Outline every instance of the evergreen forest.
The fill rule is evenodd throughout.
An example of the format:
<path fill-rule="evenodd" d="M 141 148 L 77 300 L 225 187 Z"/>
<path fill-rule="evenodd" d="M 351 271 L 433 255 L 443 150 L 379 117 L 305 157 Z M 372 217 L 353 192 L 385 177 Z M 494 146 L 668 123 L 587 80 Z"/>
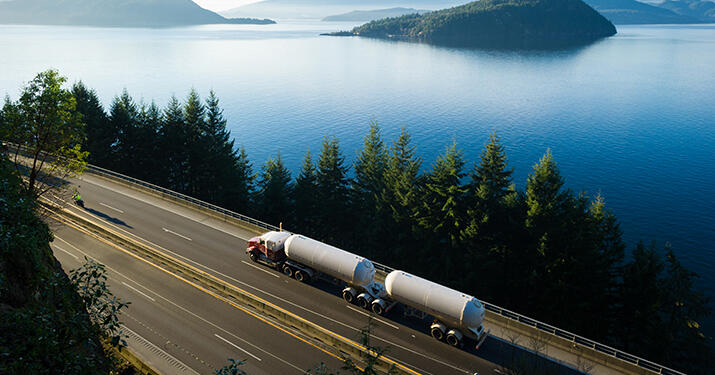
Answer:
<path fill-rule="evenodd" d="M 299 172 L 288 171 L 278 150 L 271 159 L 256 164 L 230 134 L 220 103 L 213 91 L 203 100 L 194 89 L 182 100 L 174 97 L 163 107 L 136 101 L 126 90 L 114 98 L 107 112 L 94 91 L 80 82 L 67 89 L 76 102 L 75 111 L 81 115 L 86 135 L 80 143 L 90 163 L 180 192 L 314 238 L 395 268 L 405 270 L 512 310 L 690 374 L 707 374 L 712 367 L 712 339 L 706 336 L 699 322 L 710 314 L 709 301 L 696 286 L 698 276 L 683 266 L 671 245 L 642 242 L 633 248 L 625 246 L 618 220 L 601 196 L 589 196 L 569 189 L 553 155 L 549 150 L 535 163 L 523 190 L 516 188 L 507 153 L 497 134 L 491 134 L 477 161 L 466 160 L 457 142 L 451 142 L 433 164 L 426 164 L 405 127 L 396 139 L 384 139 L 379 124 L 372 123 L 354 162 L 349 164 L 337 138 L 325 137 L 320 150 L 307 150 Z M 21 104 L 7 98 L 0 112 L 0 129 L 10 129 Z M 23 143 L 8 133 L 0 135 L 7 141 Z"/>

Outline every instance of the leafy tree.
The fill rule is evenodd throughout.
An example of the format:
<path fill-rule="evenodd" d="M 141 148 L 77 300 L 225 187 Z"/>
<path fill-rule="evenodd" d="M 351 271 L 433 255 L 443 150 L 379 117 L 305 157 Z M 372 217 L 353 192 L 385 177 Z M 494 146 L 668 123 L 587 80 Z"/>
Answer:
<path fill-rule="evenodd" d="M 85 257 L 85 263 L 81 267 L 70 272 L 70 279 L 82 300 L 92 322 L 97 326 L 103 337 L 108 338 L 111 345 L 115 347 L 125 347 L 126 343 L 123 338 L 123 332 L 119 317 L 121 310 L 128 307 L 129 302 L 124 302 L 119 298 L 113 295 L 106 285 L 107 278 L 105 266 Z"/>
<path fill-rule="evenodd" d="M 339 148 L 338 139 L 326 137 L 323 142 L 323 147 L 317 163 L 317 189 L 320 205 L 318 213 L 318 234 L 320 238 L 330 243 L 343 242 L 340 233 L 348 229 L 352 217 L 348 209 L 350 202 L 349 178 L 347 176 L 348 168 L 344 164 L 344 157 Z"/>
<path fill-rule="evenodd" d="M 361 344 L 365 349 L 361 354 L 361 358 L 357 361 L 346 355 L 341 355 L 341 358 L 344 363 L 342 367 L 348 374 L 359 375 L 375 375 L 385 373 L 379 369 L 380 358 L 384 356 L 388 349 L 383 347 L 376 346 L 372 344 L 372 327 L 373 325 L 372 316 L 369 316 L 367 325 L 361 329 L 359 339 Z M 339 375 L 340 371 L 330 369 L 322 362 L 314 368 L 306 371 L 306 374 L 325 375 Z M 396 366 L 393 363 L 386 373 L 387 375 L 392 375 L 398 373 Z"/>
<path fill-rule="evenodd" d="M 116 320 L 108 317 L 118 309 L 95 303 L 93 309 L 106 319 L 93 322 L 83 299 L 79 296 L 77 287 L 71 283 L 54 258 L 49 243 L 52 239 L 52 234 L 48 226 L 36 213 L 37 201 L 26 192 L 27 188 L 4 153 L 0 153 L 0 271 L 0 305 L 3 309 L 0 318 L 0 370 L 1 374 L 99 374 L 113 371 L 111 358 L 104 350 L 100 339 L 106 337 L 103 328 L 116 327 Z M 91 283 L 96 288 L 91 288 L 94 301 L 105 300 L 104 284 Z"/>
<path fill-rule="evenodd" d="M 113 155 L 112 148 L 117 141 L 117 130 L 112 127 L 107 115 L 95 91 L 86 87 L 82 81 L 74 84 L 72 88 L 72 94 L 76 101 L 76 109 L 82 116 L 82 120 L 86 125 L 86 137 L 83 148 L 89 152 L 89 161 L 100 166 L 108 166 L 114 160 Z"/>
<path fill-rule="evenodd" d="M 317 230 L 317 225 L 319 210 L 319 200 L 317 196 L 318 189 L 317 180 L 317 171 L 311 156 L 310 150 L 307 150 L 299 173 L 295 183 L 295 187 L 293 191 L 293 199 L 295 203 L 296 223 L 296 230 L 311 235 Z"/>
<path fill-rule="evenodd" d="M 81 145 L 84 139 L 84 124 L 81 120 L 81 115 L 76 110 L 76 101 L 70 92 L 61 87 L 67 79 L 54 70 L 48 70 L 37 75 L 24 89 L 17 103 L 5 103 L 1 134 L 13 143 L 15 166 L 18 171 L 27 172 L 26 192 L 36 198 L 51 189 L 61 189 L 64 179 L 73 177 L 83 172 L 86 166 L 87 153 L 81 150 Z M 23 158 L 18 157 L 22 152 Z"/>
<path fill-rule="evenodd" d="M 237 361 L 232 358 L 228 358 L 229 364 L 220 369 L 216 370 L 215 373 L 217 375 L 247 375 L 247 372 L 239 368 L 244 365 L 246 361 Z"/>
<path fill-rule="evenodd" d="M 293 217 L 292 212 L 292 203 L 291 199 L 293 188 L 293 184 L 291 180 L 290 173 L 284 165 L 282 158 L 279 151 L 276 159 L 271 158 L 264 164 L 258 185 L 258 204 L 260 216 L 263 221 L 274 224 L 285 222 Z"/>

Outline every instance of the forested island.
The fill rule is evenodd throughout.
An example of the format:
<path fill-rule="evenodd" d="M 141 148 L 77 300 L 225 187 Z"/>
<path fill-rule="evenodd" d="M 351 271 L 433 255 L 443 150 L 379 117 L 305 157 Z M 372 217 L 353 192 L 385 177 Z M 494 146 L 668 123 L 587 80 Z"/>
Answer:
<path fill-rule="evenodd" d="M 242 147 L 236 147 L 218 98 L 212 93 L 204 100 L 192 89 L 183 101 L 173 97 L 164 107 L 134 100 L 126 90 L 114 99 L 106 112 L 96 93 L 80 82 L 67 89 L 60 89 L 61 80 L 54 85 L 65 121 L 76 123 L 71 137 L 64 131 L 66 150 L 87 150 L 90 163 L 138 178 L 303 234 L 434 281 L 689 374 L 707 374 L 712 367 L 712 338 L 705 336 L 699 322 L 711 312 L 708 300 L 694 284 L 697 276 L 680 263 L 677 250 L 666 244 L 642 243 L 627 250 L 617 218 L 600 195 L 590 197 L 569 189 L 549 149 L 535 164 L 522 190 L 516 188 L 505 149 L 496 133 L 489 137 L 478 161 L 468 162 L 454 140 L 431 165 L 426 165 L 405 127 L 395 140 L 384 140 L 378 123 L 372 123 L 354 162 L 347 163 L 338 139 L 326 136 L 321 150 L 307 151 L 300 171 L 294 176 L 284 165 L 280 152 L 256 167 Z M 35 218 L 19 177 L 3 159 L 0 164 L 0 234 L 12 242 L 0 251 L 0 269 L 5 278 L 0 285 L 0 307 L 9 319 L 0 321 L 0 330 L 22 334 L 0 336 L 0 347 L 31 351 L 30 361 L 42 361 L 43 350 L 55 350 L 45 341 L 31 339 L 52 328 L 41 322 L 75 317 L 77 326 L 90 331 L 75 331 L 79 338 L 98 332 L 87 315 L 74 316 L 82 301 L 57 310 L 54 299 L 41 297 L 62 288 L 71 294 L 75 285 L 55 275 L 57 267 L 49 254 L 50 230 Z M 0 112 L 0 139 L 30 146 L 34 145 L 25 128 L 40 96 L 35 93 L 13 101 L 7 98 Z M 104 358 L 88 364 L 77 362 L 77 352 L 103 353 L 90 339 L 86 348 L 77 344 L 62 353 L 73 365 L 105 367 Z M 0 359 L 0 366 L 22 366 L 16 352 Z M 59 75 L 49 70 L 30 83 Z M 51 337 L 62 346 L 67 337 Z M 60 282 L 50 290 L 48 282 Z"/>
<path fill-rule="evenodd" d="M 14 0 L 0 2 L 0 24 L 84 25 L 89 26 L 112 27 L 163 27 L 208 24 L 272 24 L 276 22 L 268 19 L 238 18 L 226 18 L 209 10 L 202 8 L 191 0 L 67 0 L 63 1 L 49 0 Z"/>
<path fill-rule="evenodd" d="M 668 9 L 648 4 L 635 0 L 583 0 L 614 24 L 684 24 L 697 23 L 701 22 L 698 18 L 676 13 Z"/>
<path fill-rule="evenodd" d="M 481 0 L 452 8 L 428 13 L 423 15 L 408 15 L 369 22 L 350 31 L 326 34 L 340 36 L 348 35 L 422 42 L 452 46 L 498 48 L 558 48 L 586 44 L 615 34 L 616 30 L 613 24 L 581 0 Z"/>

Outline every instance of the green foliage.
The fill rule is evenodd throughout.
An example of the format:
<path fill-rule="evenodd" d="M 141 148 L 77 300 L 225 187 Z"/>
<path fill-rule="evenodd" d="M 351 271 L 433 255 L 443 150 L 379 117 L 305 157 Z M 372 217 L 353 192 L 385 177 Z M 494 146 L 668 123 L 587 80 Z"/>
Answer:
<path fill-rule="evenodd" d="M 296 223 L 295 222 L 296 229 L 303 233 L 313 233 L 317 230 L 319 209 L 319 200 L 315 193 L 317 190 L 317 171 L 313 162 L 310 150 L 308 150 L 305 155 L 300 171 L 296 179 L 293 195 L 295 217 Z"/>
<path fill-rule="evenodd" d="M 344 163 L 344 157 L 339 148 L 338 139 L 326 137 L 323 142 L 323 147 L 317 163 L 316 179 L 317 183 L 317 194 L 320 204 L 318 212 L 318 238 L 331 243 L 342 242 L 343 238 L 338 233 L 347 233 L 352 222 L 351 214 L 349 210 L 350 200 L 349 179 L 347 175 L 348 168 Z"/>
<path fill-rule="evenodd" d="M 70 272 L 70 279 L 82 300 L 91 320 L 102 333 L 103 337 L 108 338 L 111 345 L 117 347 L 122 347 L 127 345 L 122 336 L 122 329 L 119 317 L 121 310 L 128 307 L 129 302 L 125 302 L 113 295 L 106 284 L 107 279 L 105 266 L 85 257 L 85 263 L 81 267 Z"/>
<path fill-rule="evenodd" d="M 549 48 L 583 44 L 616 34 L 616 29 L 612 24 L 589 6 L 580 0 L 480 0 L 456 7 L 427 13 L 421 15 L 413 14 L 373 21 L 353 29 L 353 34 L 362 36 L 422 41 L 431 43 L 463 46 L 509 48 Z"/>
<path fill-rule="evenodd" d="M 376 346 L 372 344 L 372 334 L 373 318 L 369 316 L 367 325 L 360 330 L 359 337 L 359 341 L 365 350 L 361 352 L 361 357 L 357 361 L 347 355 L 341 354 L 341 359 L 343 363 L 342 369 L 353 375 L 376 375 L 385 373 L 379 369 L 380 358 L 386 354 L 388 348 Z M 327 375 L 339 375 L 340 371 L 330 369 L 322 362 L 313 369 L 308 369 L 304 374 Z M 387 375 L 392 375 L 398 373 L 396 366 L 393 363 L 386 373 Z"/>
<path fill-rule="evenodd" d="M 232 358 L 228 359 L 229 364 L 220 369 L 216 370 L 215 373 L 217 375 L 247 375 L 247 372 L 239 368 L 244 365 L 246 361 L 237 361 Z"/>
<path fill-rule="evenodd" d="M 24 89 L 16 104 L 6 100 L 3 110 L 3 120 L 0 124 L 0 134 L 6 140 L 15 143 L 13 160 L 18 171 L 27 171 L 26 189 L 30 195 L 37 197 L 52 189 L 56 190 L 62 188 L 63 179 L 75 176 L 83 172 L 86 165 L 87 153 L 82 151 L 81 145 L 84 141 L 84 126 L 80 113 L 76 111 L 76 101 L 70 91 L 61 88 L 67 79 L 54 70 L 49 70 L 38 74 Z"/>
<path fill-rule="evenodd" d="M 112 361 L 104 351 L 100 338 L 105 337 L 102 328 L 116 327 L 115 320 L 105 318 L 96 325 L 92 320 L 83 299 L 79 296 L 77 288 L 69 280 L 53 257 L 49 244 L 53 237 L 48 227 L 35 212 L 36 201 L 28 192 L 5 154 L 0 154 L 0 333 L 0 374 L 84 374 L 91 375 L 109 372 L 112 368 Z M 109 306 L 101 307 L 99 303 L 94 303 L 95 311 L 117 311 Z M 95 300 L 102 300 L 102 289 L 94 288 Z"/>
<path fill-rule="evenodd" d="M 262 220 L 274 224 L 285 222 L 293 217 L 291 208 L 292 204 L 291 199 L 293 187 L 289 170 L 284 165 L 279 152 L 276 159 L 271 158 L 264 164 L 258 185 L 258 192 L 257 197 L 258 211 Z"/>
<path fill-rule="evenodd" d="M 105 165 L 112 159 L 113 153 L 109 152 L 116 141 L 116 131 L 110 127 L 111 125 L 95 91 L 88 88 L 81 81 L 73 85 L 72 94 L 76 101 L 76 109 L 82 116 L 82 120 L 86 125 L 85 131 L 87 136 L 83 144 L 83 148 L 89 152 L 89 162 L 99 165 Z"/>

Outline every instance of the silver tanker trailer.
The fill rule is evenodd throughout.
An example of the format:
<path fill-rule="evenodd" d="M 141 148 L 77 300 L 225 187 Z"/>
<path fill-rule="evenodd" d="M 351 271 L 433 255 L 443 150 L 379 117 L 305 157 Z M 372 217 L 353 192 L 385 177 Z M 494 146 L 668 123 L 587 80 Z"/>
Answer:
<path fill-rule="evenodd" d="M 475 341 L 477 350 L 489 334 L 482 325 L 485 313 L 485 309 L 482 303 L 473 297 L 433 282 L 402 271 L 395 270 L 388 274 L 385 280 L 385 289 L 389 298 L 406 306 L 433 316 L 435 320 L 430 327 L 430 333 L 435 339 L 444 340 L 452 346 L 462 347 L 465 337 Z"/>
<path fill-rule="evenodd" d="M 250 239 L 246 251 L 252 260 L 269 265 L 300 281 L 306 282 L 323 274 L 342 281 L 347 284 L 342 293 L 343 298 L 350 303 L 356 303 L 369 309 L 372 302 L 385 294 L 382 284 L 374 282 L 375 269 L 372 263 L 367 259 L 354 254 L 301 235 L 273 231 Z"/>

